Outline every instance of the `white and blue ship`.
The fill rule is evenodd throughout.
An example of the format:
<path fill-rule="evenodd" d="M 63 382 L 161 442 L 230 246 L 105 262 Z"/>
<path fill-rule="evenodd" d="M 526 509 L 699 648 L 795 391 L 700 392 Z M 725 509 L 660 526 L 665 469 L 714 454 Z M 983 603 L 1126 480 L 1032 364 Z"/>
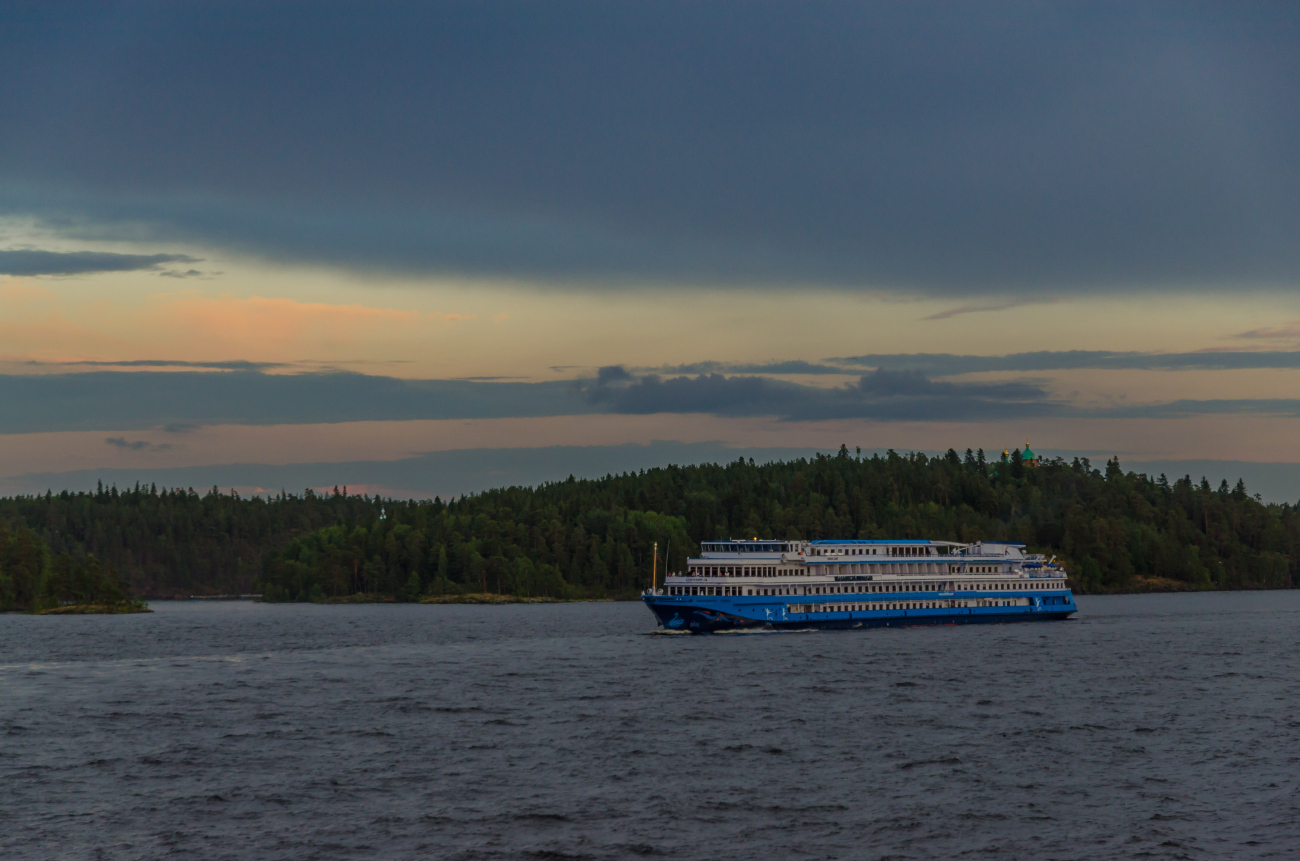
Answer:
<path fill-rule="evenodd" d="M 700 557 L 688 559 L 686 571 L 667 575 L 662 586 L 643 593 L 643 600 L 666 630 L 705 633 L 761 627 L 780 629 L 892 627 L 927 625 L 1061 620 L 1078 611 L 1064 571 L 1053 559 L 1026 553 L 1022 544 L 981 542 L 972 544 L 921 540 L 847 540 L 783 541 L 754 539 L 704 542 Z"/>

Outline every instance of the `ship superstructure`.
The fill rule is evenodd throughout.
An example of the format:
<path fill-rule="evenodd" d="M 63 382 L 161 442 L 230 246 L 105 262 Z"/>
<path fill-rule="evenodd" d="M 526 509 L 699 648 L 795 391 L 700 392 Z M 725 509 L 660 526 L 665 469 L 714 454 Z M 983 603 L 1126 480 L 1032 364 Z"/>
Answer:
<path fill-rule="evenodd" d="M 1050 559 L 1026 553 L 1022 544 L 982 542 L 971 544 L 922 540 L 845 540 L 785 541 L 753 539 L 703 542 L 699 557 L 689 559 L 685 570 L 667 575 L 662 586 L 644 593 L 643 599 L 664 628 L 701 633 L 760 626 L 780 628 L 834 628 L 1025 621 L 1063 619 L 1078 611 L 1064 571 Z"/>

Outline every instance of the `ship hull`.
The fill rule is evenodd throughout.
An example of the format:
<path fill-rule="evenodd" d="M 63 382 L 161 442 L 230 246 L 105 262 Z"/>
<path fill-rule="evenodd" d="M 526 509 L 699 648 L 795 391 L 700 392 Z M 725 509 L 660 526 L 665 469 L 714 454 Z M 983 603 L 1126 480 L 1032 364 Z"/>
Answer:
<path fill-rule="evenodd" d="M 705 634 L 723 631 L 849 629 L 971 624 L 996 624 L 1066 620 L 1078 610 L 1072 603 L 1065 608 L 1025 607 L 973 607 L 814 613 L 789 613 L 788 605 L 729 602 L 710 605 L 670 597 L 645 595 L 642 599 L 665 631 Z"/>

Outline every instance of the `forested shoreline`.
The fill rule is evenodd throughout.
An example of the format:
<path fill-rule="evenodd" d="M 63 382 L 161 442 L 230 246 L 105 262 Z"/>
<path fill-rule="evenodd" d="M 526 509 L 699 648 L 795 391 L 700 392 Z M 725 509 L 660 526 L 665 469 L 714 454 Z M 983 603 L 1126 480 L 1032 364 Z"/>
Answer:
<path fill-rule="evenodd" d="M 1263 504 L 1244 487 L 1123 472 L 1117 458 L 1098 471 L 1085 459 L 1023 463 L 1018 452 L 988 463 L 981 452 L 858 457 L 842 447 L 838 454 L 758 465 L 750 461 L 661 468 L 595 479 L 496 489 L 454 500 L 392 500 L 334 492 L 242 499 L 232 492 L 130 488 L 0 499 L 0 600 L 8 610 L 30 604 L 38 582 L 56 583 L 55 570 L 102 571 L 130 595 L 157 598 L 261 592 L 266 600 L 413 600 L 483 593 L 568 599 L 633 597 L 649 584 L 655 541 L 662 566 L 679 569 L 704 539 L 744 535 L 798 540 L 839 537 L 1018 541 L 1063 560 L 1079 592 L 1185 589 L 1293 588 L 1299 579 L 1300 513 L 1294 505 Z M 46 560 L 41 574 L 30 561 L 38 545 Z"/>
<path fill-rule="evenodd" d="M 21 610 L 50 613 L 70 611 L 105 613 L 136 612 L 144 608 L 128 595 L 128 588 L 111 565 L 105 565 L 92 555 L 64 553 L 55 554 L 36 532 L 22 524 L 0 522 L 0 611 Z"/>

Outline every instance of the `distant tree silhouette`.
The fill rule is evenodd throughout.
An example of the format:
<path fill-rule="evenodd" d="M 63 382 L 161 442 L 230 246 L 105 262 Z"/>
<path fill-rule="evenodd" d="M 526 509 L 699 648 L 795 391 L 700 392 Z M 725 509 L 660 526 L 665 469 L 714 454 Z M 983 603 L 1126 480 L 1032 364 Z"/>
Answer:
<path fill-rule="evenodd" d="M 243 499 L 217 491 L 97 488 L 96 492 L 0 498 L 0 608 L 26 608 L 41 600 L 69 601 L 83 594 L 109 594 L 109 582 L 125 594 L 160 597 L 262 591 L 268 600 L 319 600 L 361 595 L 414 601 L 420 595 L 494 591 L 533 597 L 631 597 L 649 585 L 655 541 L 665 558 L 658 571 L 681 569 L 703 540 L 745 535 L 792 540 L 839 537 L 1017 541 L 1063 559 L 1076 587 L 1088 592 L 1131 588 L 1135 577 L 1163 577 L 1195 588 L 1278 588 L 1295 586 L 1300 548 L 1300 512 L 1291 505 L 1263 504 L 1249 495 L 1243 482 L 1212 492 L 1208 480 L 1159 480 L 1123 471 L 1117 457 L 1107 461 L 1104 477 L 1085 458 L 1042 460 L 1039 469 L 1018 469 L 1015 455 L 988 465 L 983 450 L 935 457 L 894 452 L 858 459 L 843 445 L 835 455 L 757 465 L 751 461 L 658 468 L 589 480 L 570 479 L 533 488 L 502 488 L 449 501 L 399 501 L 338 492 Z"/>

